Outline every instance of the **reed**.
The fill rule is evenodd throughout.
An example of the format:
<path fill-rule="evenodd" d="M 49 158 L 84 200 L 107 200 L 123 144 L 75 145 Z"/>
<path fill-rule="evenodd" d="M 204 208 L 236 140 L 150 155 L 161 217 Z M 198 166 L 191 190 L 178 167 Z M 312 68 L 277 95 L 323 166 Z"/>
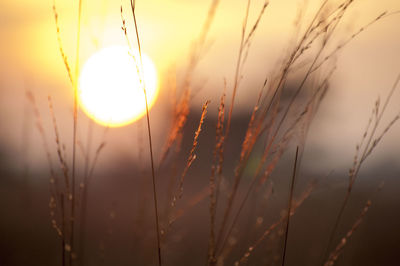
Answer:
<path fill-rule="evenodd" d="M 273 231 L 283 227 L 283 249 L 279 259 L 283 266 L 287 260 L 289 224 L 293 223 L 291 218 L 316 187 L 316 182 L 311 182 L 298 199 L 294 194 L 294 185 L 298 176 L 308 132 L 311 124 L 330 88 L 331 77 L 337 69 L 335 58 L 349 43 L 375 23 L 400 12 L 384 12 L 340 42 L 335 42 L 333 37 L 348 11 L 358 1 L 344 0 L 338 4 L 323 0 L 307 25 L 303 28 L 302 13 L 300 9 L 295 36 L 272 74 L 267 74 L 260 84 L 258 97 L 249 116 L 242 140 L 228 145 L 237 145 L 240 150 L 235 156 L 237 162 L 231 167 L 225 160 L 228 141 L 232 136 L 236 98 L 245 75 L 244 71 L 251 46 L 269 7 L 269 1 L 263 1 L 256 13 L 255 19 L 252 23 L 250 13 L 253 3 L 249 0 L 245 3 L 242 26 L 238 31 L 240 36 L 239 46 L 235 61 L 232 86 L 225 79 L 217 111 L 214 143 L 209 147 L 211 158 L 210 173 L 207 180 L 209 184 L 193 195 L 185 195 L 186 201 L 182 202 L 191 167 L 196 160 L 198 151 L 203 145 L 198 138 L 208 129 L 205 121 L 210 101 L 204 103 L 191 145 L 187 150 L 182 144 L 190 112 L 191 101 L 195 94 L 192 90 L 194 76 L 200 60 L 205 55 L 209 33 L 218 10 L 220 0 L 211 1 L 206 18 L 197 38 L 193 42 L 188 58 L 188 62 L 181 84 L 175 80 L 171 85 L 174 95 L 172 103 L 171 123 L 158 159 L 154 155 L 153 134 L 143 71 L 142 52 L 135 0 L 130 0 L 135 38 L 135 42 L 130 41 L 127 22 L 121 5 L 122 30 L 130 49 L 137 47 L 139 58 L 134 58 L 139 76 L 146 108 L 146 121 L 152 190 L 152 205 L 156 236 L 158 266 L 170 264 L 167 238 L 176 236 L 175 222 L 183 217 L 190 209 L 208 199 L 208 244 L 205 265 L 213 266 L 229 264 L 232 259 L 235 265 L 245 265 L 263 242 L 270 237 Z M 72 162 L 70 166 L 57 123 L 52 98 L 47 98 L 53 127 L 55 148 L 59 166 L 59 173 L 53 161 L 39 112 L 32 94 L 27 92 L 27 97 L 32 104 L 37 126 L 41 136 L 50 171 L 50 213 L 52 226 L 60 239 L 62 247 L 61 256 L 62 265 L 73 265 L 78 257 L 80 265 L 85 265 L 85 236 L 88 208 L 88 188 L 100 155 L 106 144 L 105 140 L 99 143 L 93 154 L 90 133 L 87 138 L 86 148 L 77 138 L 78 112 L 77 85 L 80 61 L 82 1 L 79 0 L 75 70 L 73 74 L 68 59 L 63 48 L 57 10 L 54 1 L 53 11 L 60 54 L 74 91 L 73 108 L 73 119 Z M 400 113 L 394 116 L 379 133 L 381 121 L 400 80 L 398 75 L 383 104 L 377 99 L 365 130 L 357 147 L 349 174 L 349 181 L 344 199 L 337 215 L 323 256 L 322 265 L 333 266 L 348 242 L 363 220 L 372 202 L 368 200 L 357 220 L 332 251 L 332 246 L 356 180 L 365 162 L 400 118 Z M 293 146 L 297 146 L 287 206 L 280 217 L 268 225 L 256 222 L 262 231 L 253 230 L 257 236 L 248 246 L 241 237 L 239 223 L 246 218 L 252 221 L 254 217 L 243 217 L 251 195 L 260 195 L 286 153 Z M 81 148 L 85 164 L 84 173 L 79 192 L 76 191 L 77 169 L 77 148 Z M 157 179 L 165 168 L 170 172 L 168 187 L 165 191 L 160 189 L 163 180 Z M 294 74 L 301 78 L 292 91 L 287 88 Z M 139 156 L 142 156 L 142 135 L 138 136 Z M 254 172 L 247 174 L 246 170 L 255 158 Z M 270 197 L 262 198 L 256 204 L 266 204 Z M 185 160 L 181 161 L 179 155 L 186 151 Z M 164 206 L 161 199 L 164 195 L 167 199 Z M 284 98 L 285 93 L 289 95 L 288 100 Z M 167 163 L 171 157 L 174 163 Z M 242 240 L 242 246 L 237 245 Z"/>
<path fill-rule="evenodd" d="M 364 218 L 372 204 L 372 200 L 368 199 L 365 204 L 361 212 L 356 220 L 352 226 L 347 232 L 345 235 L 340 241 L 335 248 L 329 255 L 328 259 L 324 264 L 324 266 L 330 266 L 334 265 L 337 260 L 342 252 L 345 246 L 355 232 L 361 224 L 363 222 Z M 374 194 L 382 189 L 384 185 L 383 181 L 378 187 Z"/>
<path fill-rule="evenodd" d="M 367 124 L 366 129 L 362 135 L 360 143 L 356 147 L 356 152 L 354 156 L 353 164 L 349 171 L 349 182 L 346 193 L 334 223 L 334 225 L 329 237 L 327 248 L 324 255 L 324 259 L 328 256 L 328 252 L 331 247 L 333 241 L 344 212 L 349 200 L 356 180 L 359 172 L 365 161 L 371 154 L 383 137 L 400 118 L 400 113 L 398 114 L 391 120 L 380 134 L 376 133 L 386 109 L 400 81 L 400 73 L 396 79 L 385 100 L 384 105 L 380 109 L 380 100 L 378 99 L 375 103 L 371 116 Z"/>

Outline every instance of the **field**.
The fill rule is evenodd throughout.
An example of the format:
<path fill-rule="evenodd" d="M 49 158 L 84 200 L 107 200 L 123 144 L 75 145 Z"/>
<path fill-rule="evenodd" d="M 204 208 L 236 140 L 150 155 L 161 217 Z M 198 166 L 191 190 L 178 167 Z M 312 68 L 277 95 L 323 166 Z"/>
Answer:
<path fill-rule="evenodd" d="M 399 265 L 399 231 L 400 121 L 400 3 L 396 0 L 372 1 L 335 0 L 229 1 L 220 0 L 198 1 L 189 0 L 103 1 L 86 0 L 43 2 L 23 1 L 19 3 L 7 0 L 0 12 L 1 19 L 0 32 L 4 40 L 0 45 L 0 119 L 2 126 L 0 137 L 0 265 L 206 265 L 211 266 L 234 265 Z"/>

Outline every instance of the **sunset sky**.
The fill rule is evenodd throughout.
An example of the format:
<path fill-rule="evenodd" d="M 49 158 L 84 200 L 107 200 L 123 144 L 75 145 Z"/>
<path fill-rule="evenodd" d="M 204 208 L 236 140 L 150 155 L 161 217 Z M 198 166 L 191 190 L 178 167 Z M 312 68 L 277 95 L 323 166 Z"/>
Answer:
<path fill-rule="evenodd" d="M 250 265 L 276 265 L 282 259 L 282 265 L 321 265 L 322 259 L 335 260 L 345 246 L 337 265 L 399 265 L 400 149 L 400 0 L 270 0 L 267 6 L 263 0 L 136 0 L 136 19 L 142 55 L 139 54 L 134 21 L 129 0 L 0 0 L 0 265 L 65 265 L 76 266 L 99 265 L 156 265 L 157 257 L 164 265 L 231 265 L 241 258 Z M 78 3 L 82 3 L 81 24 L 78 28 Z M 245 37 L 259 19 L 259 23 L 247 42 Z M 210 30 L 202 36 L 203 25 L 210 25 Z M 198 56 L 199 60 L 192 70 L 190 64 Z M 380 112 L 387 102 L 387 107 L 380 121 Z M 213 4 L 218 3 L 215 13 L 209 11 Z M 247 13 L 247 28 L 241 32 Z M 70 76 L 65 66 L 65 60 L 70 66 Z"/>
<path fill-rule="evenodd" d="M 27 105 L 24 95 L 24 90 L 31 90 L 34 94 L 44 118 L 44 123 L 51 129 L 46 96 L 51 95 L 54 100 L 55 109 L 66 144 L 70 139 L 71 130 L 72 90 L 59 51 L 51 1 L 36 1 L 30 0 L 18 1 L 4 0 L 0 5 L 0 33 L 3 40 L 0 44 L 0 119 L 2 126 L 0 138 L 2 148 L 17 157 L 21 149 L 22 129 L 27 118 Z M 393 15 L 373 25 L 351 42 L 338 57 L 338 69 L 332 79 L 331 90 L 310 132 L 309 144 L 330 152 L 328 157 L 337 158 L 343 153 L 349 155 L 344 157 L 343 163 L 347 163 L 377 97 L 386 95 L 400 69 L 400 15 Z M 143 51 L 151 57 L 157 67 L 160 84 L 166 84 L 171 73 L 177 73 L 177 83 L 186 66 L 191 45 L 198 35 L 205 19 L 210 1 L 178 0 L 147 0 L 137 2 L 137 15 Z M 304 2 L 308 3 L 307 15 L 313 13 L 319 1 L 303 1 L 286 0 L 282 1 L 271 1 L 254 40 L 245 70 L 246 75 L 238 93 L 236 114 L 249 111 L 256 99 L 259 86 L 267 75 L 273 71 L 277 61 L 282 57 L 293 33 L 296 14 Z M 208 50 L 196 71 L 194 89 L 202 89 L 193 100 L 191 108 L 198 112 L 206 98 L 214 102 L 214 111 L 223 86 L 223 79 L 227 78 L 229 94 L 231 88 L 239 43 L 240 31 L 245 8 L 245 1 L 221 1 L 211 30 L 208 36 Z M 96 50 L 113 45 L 125 45 L 126 41 L 121 28 L 120 1 L 91 1 L 83 1 L 81 53 L 81 66 Z M 398 0 L 367 0 L 356 2 L 346 15 L 333 43 L 338 44 L 384 11 L 392 12 L 400 9 Z M 72 67 L 75 61 L 76 28 L 77 24 L 77 1 L 63 1 L 57 0 L 56 4 L 64 49 Z M 154 105 L 153 122 L 155 129 L 165 127 L 165 104 L 161 100 Z M 131 138 L 131 127 L 108 132 L 108 139 L 122 144 Z M 386 154 L 400 148 L 396 140 L 400 130 L 397 126 L 389 135 L 382 147 Z M 122 3 L 130 37 L 134 37 L 134 29 L 128 0 Z M 249 22 L 253 23 L 264 1 L 252 1 Z M 34 129 L 31 134 L 32 140 L 32 155 L 41 153 L 37 133 Z M 88 119 L 81 113 L 81 135 L 85 135 Z M 395 107 L 400 100 L 400 93 L 396 92 L 392 100 Z M 388 118 L 396 112 L 396 107 L 388 110 Z M 96 126 L 99 137 L 103 130 Z M 161 94 L 166 87 L 160 86 Z"/>

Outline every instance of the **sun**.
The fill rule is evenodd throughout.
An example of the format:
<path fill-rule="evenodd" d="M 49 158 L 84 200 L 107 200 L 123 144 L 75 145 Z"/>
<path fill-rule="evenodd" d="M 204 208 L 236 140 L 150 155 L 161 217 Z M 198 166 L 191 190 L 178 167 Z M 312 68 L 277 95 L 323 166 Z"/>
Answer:
<path fill-rule="evenodd" d="M 127 125 L 141 118 L 146 112 L 146 105 L 143 88 L 144 83 L 149 108 L 151 108 L 156 100 L 158 94 L 157 77 L 156 69 L 150 58 L 142 53 L 143 70 L 142 71 L 139 54 L 134 51 L 130 51 L 128 47 L 122 46 L 113 46 L 102 49 L 91 56 L 86 62 L 83 67 L 79 77 L 78 90 L 78 96 L 79 104 L 83 111 L 92 119 L 96 122 L 104 126 L 111 127 L 119 127 Z M 141 76 L 144 76 L 144 82 L 141 81 Z"/>

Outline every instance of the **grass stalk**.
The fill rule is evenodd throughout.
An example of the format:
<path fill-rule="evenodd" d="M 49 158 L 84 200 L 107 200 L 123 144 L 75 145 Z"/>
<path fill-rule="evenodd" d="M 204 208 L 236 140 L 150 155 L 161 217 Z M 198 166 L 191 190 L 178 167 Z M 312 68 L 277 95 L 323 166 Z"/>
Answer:
<path fill-rule="evenodd" d="M 245 38 L 246 29 L 247 25 L 251 0 L 247 0 L 247 6 L 245 16 L 242 27 L 242 32 L 239 53 L 236 66 L 235 75 L 234 81 L 233 92 L 231 99 L 231 103 L 228 115 L 228 117 L 225 136 L 226 134 L 226 137 L 229 133 L 231 121 L 232 114 L 235 100 L 236 93 L 239 83 L 239 79 L 243 52 L 244 48 Z"/>
<path fill-rule="evenodd" d="M 291 55 L 283 70 L 276 88 L 270 102 L 268 106 L 264 112 L 265 116 L 267 114 L 285 81 L 290 67 L 293 63 L 296 55 L 300 50 L 302 46 L 309 34 L 315 21 L 320 13 L 327 2 L 327 0 L 325 0 L 321 5 L 303 36 L 302 40 L 301 40 L 296 48 Z M 229 113 L 227 126 L 226 131 L 226 136 L 229 132 L 230 122 L 232 111 L 233 104 L 236 91 L 239 81 L 239 75 L 242 63 L 241 57 L 244 49 L 245 38 L 245 34 L 249 11 L 250 1 L 248 1 L 245 18 L 243 23 L 241 43 L 239 51 L 239 57 L 236 70 L 235 77 L 234 90 L 232 98 L 232 101 Z M 225 211 L 222 223 L 217 240 L 217 246 L 223 238 L 223 236 L 227 221 L 232 207 L 233 201 L 236 195 L 236 191 L 239 185 L 241 175 L 244 167 L 239 167 L 235 174 L 236 174 L 234 186 L 228 200 L 228 205 Z M 310 73 L 307 74 L 302 83 L 299 87 L 298 90 L 292 99 L 292 103 L 288 106 L 286 110 L 286 114 L 284 114 L 276 130 L 274 135 L 271 139 L 272 142 L 278 133 L 281 126 L 286 117 L 293 102 L 297 97 L 302 88 Z M 314 62 L 313 66 L 319 57 L 322 51 L 325 46 L 323 46 L 314 58 Z M 250 147 L 245 159 L 241 162 L 245 165 L 249 156 L 251 152 L 252 148 Z M 253 33 L 253 29 L 250 34 L 250 37 Z M 252 137 L 256 140 L 257 136 Z"/>
<path fill-rule="evenodd" d="M 369 120 L 367 128 L 363 135 L 361 142 L 361 145 L 357 145 L 356 151 L 355 160 L 352 167 L 349 172 L 349 184 L 343 201 L 341 205 L 338 213 L 336 217 L 334 225 L 329 237 L 327 245 L 322 259 L 321 266 L 323 264 L 328 255 L 341 220 L 342 220 L 343 214 L 349 200 L 355 182 L 357 178 L 362 165 L 365 161 L 371 154 L 373 150 L 377 146 L 383 135 L 387 133 L 391 126 L 398 120 L 398 115 L 393 119 L 385 129 L 383 133 L 376 138 L 376 132 L 390 100 L 400 81 L 400 75 L 399 73 L 395 80 L 380 112 L 379 111 L 379 99 L 376 103 L 372 116 L 376 115 L 375 122 L 373 126 L 369 131 L 371 120 Z M 361 157 L 358 161 L 358 153 L 362 147 L 363 148 L 363 152 Z M 369 135 L 368 139 L 365 146 L 361 147 L 368 135 Z"/>
<path fill-rule="evenodd" d="M 343 249 L 350 238 L 358 228 L 361 224 L 372 203 L 371 200 L 368 200 L 365 205 L 356 221 L 351 228 L 346 234 L 340 241 L 338 245 L 336 247 L 334 251 L 332 251 L 328 259 L 329 260 L 322 265 L 326 266 L 333 266 L 341 253 L 343 252 Z"/>
<path fill-rule="evenodd" d="M 81 204 L 79 226 L 79 232 L 80 230 L 78 242 L 79 253 L 79 265 L 84 266 L 85 248 L 85 239 L 86 225 L 87 211 L 88 185 L 88 181 L 90 165 L 90 152 L 92 144 L 93 127 L 93 123 L 90 119 L 89 123 L 87 137 L 86 150 L 84 154 L 85 158 L 84 178 L 80 186 L 82 191 L 81 196 L 81 200 L 80 198 Z"/>
<path fill-rule="evenodd" d="M 225 83 L 224 92 L 221 97 L 219 106 L 218 111 L 218 121 L 216 127 L 216 133 L 215 144 L 213 154 L 213 164 L 211 168 L 211 174 L 209 182 L 210 198 L 209 208 L 210 216 L 210 231 L 208 247 L 208 254 L 207 265 L 212 265 L 216 263 L 215 252 L 215 246 L 216 216 L 218 197 L 221 178 L 221 174 L 223 158 L 223 146 L 224 136 L 223 138 L 224 133 L 225 105 L 226 81 Z"/>
<path fill-rule="evenodd" d="M 284 223 L 287 219 L 286 215 L 288 215 L 293 216 L 298 208 L 303 204 L 306 199 L 310 196 L 316 185 L 316 183 L 315 182 L 311 182 L 307 189 L 303 192 L 299 199 L 293 203 L 291 213 L 288 213 L 280 218 L 280 219 L 268 227 L 263 233 L 253 244 L 248 247 L 246 251 L 234 264 L 236 266 L 238 266 L 246 261 L 252 254 L 255 249 L 270 235 L 273 230 L 277 228 L 280 224 Z"/>
<path fill-rule="evenodd" d="M 247 43 L 254 34 L 262 15 L 267 5 L 267 1 L 264 5 L 261 13 L 259 17 L 250 32 L 246 39 L 246 31 L 247 27 L 250 8 L 251 4 L 251 0 L 248 0 L 247 2 L 245 14 L 242 25 L 241 37 L 240 44 L 236 66 L 234 80 L 233 91 L 230 104 L 224 138 L 222 144 L 221 150 L 224 151 L 224 147 L 226 143 L 226 140 L 229 134 L 236 93 L 240 83 L 241 77 L 241 71 L 244 62 L 242 58 L 244 54 L 246 45 Z M 222 222 L 217 236 L 216 247 L 217 249 L 223 238 L 225 228 L 230 214 L 234 199 L 236 195 L 237 189 L 239 185 L 243 168 L 239 166 L 235 171 L 235 179 L 234 183 L 233 188 L 229 196 L 228 203 L 224 213 Z M 246 158 L 241 155 L 241 164 L 243 161 L 245 166 L 248 157 Z M 255 115 L 255 109 L 252 114 Z M 250 128 L 247 130 L 251 130 Z"/>
<path fill-rule="evenodd" d="M 326 53 L 327 47 L 336 28 L 353 0 L 341 0 L 342 4 L 331 12 L 324 8 L 330 0 L 323 0 L 317 12 L 303 34 L 295 37 L 293 45 L 277 70 L 276 75 L 266 88 L 266 81 L 261 91 L 267 90 L 265 98 L 261 99 L 262 92 L 250 120 L 240 154 L 240 159 L 234 170 L 232 189 L 227 194 L 227 205 L 221 214 L 221 222 L 217 229 L 217 210 L 226 141 L 229 134 L 236 93 L 239 88 L 252 39 L 268 4 L 266 0 L 253 28 L 248 27 L 248 23 L 251 0 L 247 0 L 247 5 L 241 30 L 241 36 L 233 83 L 233 89 L 227 123 L 225 127 L 225 93 L 221 99 L 209 188 L 200 194 L 193 203 L 189 202 L 188 207 L 194 205 L 204 197 L 210 195 L 210 233 L 207 265 L 214 266 L 226 258 L 224 251 L 225 245 L 232 248 L 228 240 L 230 236 L 235 234 L 233 230 L 247 201 L 258 181 L 261 186 L 265 182 L 280 159 L 294 133 L 304 120 L 304 144 L 309 124 L 328 86 L 330 73 L 317 89 L 305 109 L 292 124 L 290 116 L 314 73 L 321 68 L 355 37 L 376 21 L 395 13 L 383 13 L 336 47 L 332 52 Z M 73 102 L 72 171 L 70 176 L 67 166 L 65 152 L 61 147 L 51 103 L 50 104 L 55 131 L 58 156 L 65 179 L 65 187 L 59 193 L 55 184 L 55 199 L 61 201 L 62 265 L 84 264 L 83 258 L 84 248 L 83 241 L 86 218 L 88 184 L 99 154 L 105 143 L 99 146 L 92 164 L 89 159 L 89 144 L 85 158 L 84 179 L 81 194 L 76 189 L 76 156 L 78 117 L 78 82 L 81 26 L 82 0 L 79 0 L 79 6 L 76 51 L 75 75 L 71 75 L 69 64 L 62 48 L 57 13 L 53 6 L 61 54 L 74 90 Z M 193 46 L 188 69 L 184 79 L 184 89 L 181 100 L 175 104 L 173 126 L 156 170 L 154 161 L 152 135 L 140 40 L 135 10 L 135 0 L 130 0 L 140 61 L 136 62 L 139 79 L 143 89 L 146 111 L 147 133 L 148 137 L 157 242 L 158 266 L 162 266 L 161 237 L 166 236 L 160 227 L 160 218 L 157 189 L 156 176 L 172 148 L 176 145 L 179 154 L 184 128 L 189 112 L 189 102 L 191 98 L 190 85 L 193 73 L 205 50 L 205 42 L 218 5 L 219 0 L 212 0 L 208 15 L 199 38 Z M 329 239 L 327 249 L 323 259 L 334 262 L 333 255 L 339 254 L 344 246 L 338 246 L 328 257 L 328 253 L 350 197 L 351 192 L 361 166 L 396 121 L 400 120 L 400 114 L 393 119 L 380 135 L 376 134 L 379 122 L 400 79 L 399 75 L 386 101 L 380 110 L 378 100 L 364 136 L 359 146 L 349 175 L 349 185 Z M 293 198 L 297 169 L 301 162 L 302 153 L 297 145 L 293 173 L 290 185 L 287 213 L 263 232 L 262 236 L 252 245 L 235 265 L 242 263 L 251 255 L 253 250 L 276 228 L 282 224 L 285 228 L 281 265 L 285 266 L 290 218 L 298 207 L 311 192 L 307 192 L 300 202 L 296 202 Z M 255 174 L 237 210 L 235 209 L 239 196 L 241 181 L 254 147 L 264 135 L 264 130 L 268 131 L 265 141 L 265 150 Z M 194 142 L 184 169 L 172 207 L 170 211 L 174 208 L 176 199 L 182 197 L 184 179 L 196 155 L 194 154 L 208 102 L 204 106 L 198 129 L 195 133 Z M 280 98 L 291 75 L 303 66 L 307 66 L 299 84 L 291 94 L 288 103 L 283 102 L 281 107 Z M 299 59 L 317 40 L 321 40 L 321 46 L 317 47 L 311 60 L 300 66 Z M 51 178 L 55 178 L 52 167 L 49 152 L 46 150 L 50 166 Z M 124 31 L 131 49 L 127 34 L 121 6 L 121 15 Z M 364 216 L 370 205 L 369 201 L 359 219 Z M 75 249 L 79 249 L 79 260 L 75 261 Z M 74 226 L 78 234 L 74 244 Z M 348 235 L 349 238 L 357 227 L 353 227 Z M 40 124 L 38 127 L 44 137 L 43 129 Z M 265 168 L 265 172 L 259 178 L 259 173 Z M 80 221 L 74 215 L 79 212 Z M 185 211 L 177 211 L 179 216 Z"/>
<path fill-rule="evenodd" d="M 130 0 L 131 5 L 132 13 L 134 21 L 135 30 L 138 48 L 140 60 L 140 64 L 142 72 L 143 78 L 140 79 L 143 83 L 143 90 L 145 99 L 146 109 L 146 114 L 148 134 L 149 146 L 150 155 L 151 163 L 152 181 L 153 193 L 154 206 L 155 216 L 156 227 L 157 239 L 158 261 L 158 265 L 160 266 L 162 265 L 161 246 L 160 236 L 159 217 L 158 207 L 157 194 L 155 178 L 154 161 L 152 141 L 150 122 L 149 110 L 146 89 L 145 82 L 143 72 L 143 66 L 141 48 L 139 35 L 135 11 L 135 0 Z"/>
<path fill-rule="evenodd" d="M 61 223 L 62 239 L 61 244 L 62 242 L 62 266 L 65 266 L 66 259 L 65 254 L 66 237 L 65 226 L 65 215 L 64 198 L 64 194 L 62 194 L 60 195 L 61 209 Z"/>
<path fill-rule="evenodd" d="M 341 254 L 342 253 L 344 248 L 352 236 L 361 224 L 372 203 L 372 199 L 368 199 L 363 208 L 360 214 L 350 230 L 349 229 L 343 238 L 342 236 L 342 238 L 335 248 L 329 255 L 328 260 L 322 265 L 327 266 L 333 266 L 338 258 Z M 384 185 L 383 181 L 377 188 L 377 189 L 374 194 L 381 191 Z"/>
<path fill-rule="evenodd" d="M 287 209 L 288 214 L 286 224 L 285 234 L 284 243 L 283 253 L 282 257 L 282 261 L 281 265 L 284 266 L 286 257 L 287 245 L 288 236 L 290 220 L 290 216 L 292 205 L 293 196 L 295 180 L 296 176 L 297 167 L 298 159 L 299 147 L 297 147 L 296 152 L 294 165 L 292 179 L 291 184 L 289 197 L 288 204 L 288 211 Z"/>
<path fill-rule="evenodd" d="M 78 84 L 79 70 L 80 48 L 81 26 L 82 2 L 82 0 L 79 0 L 78 9 L 77 37 L 76 49 L 75 68 L 74 98 L 73 109 L 73 129 L 72 164 L 71 187 L 71 195 L 68 195 L 68 197 L 71 201 L 70 225 L 71 229 L 70 236 L 70 245 L 71 249 L 70 253 L 70 266 L 73 265 L 73 256 L 74 240 L 75 208 L 75 190 L 76 168 L 76 158 L 77 136 L 78 114 Z"/>

